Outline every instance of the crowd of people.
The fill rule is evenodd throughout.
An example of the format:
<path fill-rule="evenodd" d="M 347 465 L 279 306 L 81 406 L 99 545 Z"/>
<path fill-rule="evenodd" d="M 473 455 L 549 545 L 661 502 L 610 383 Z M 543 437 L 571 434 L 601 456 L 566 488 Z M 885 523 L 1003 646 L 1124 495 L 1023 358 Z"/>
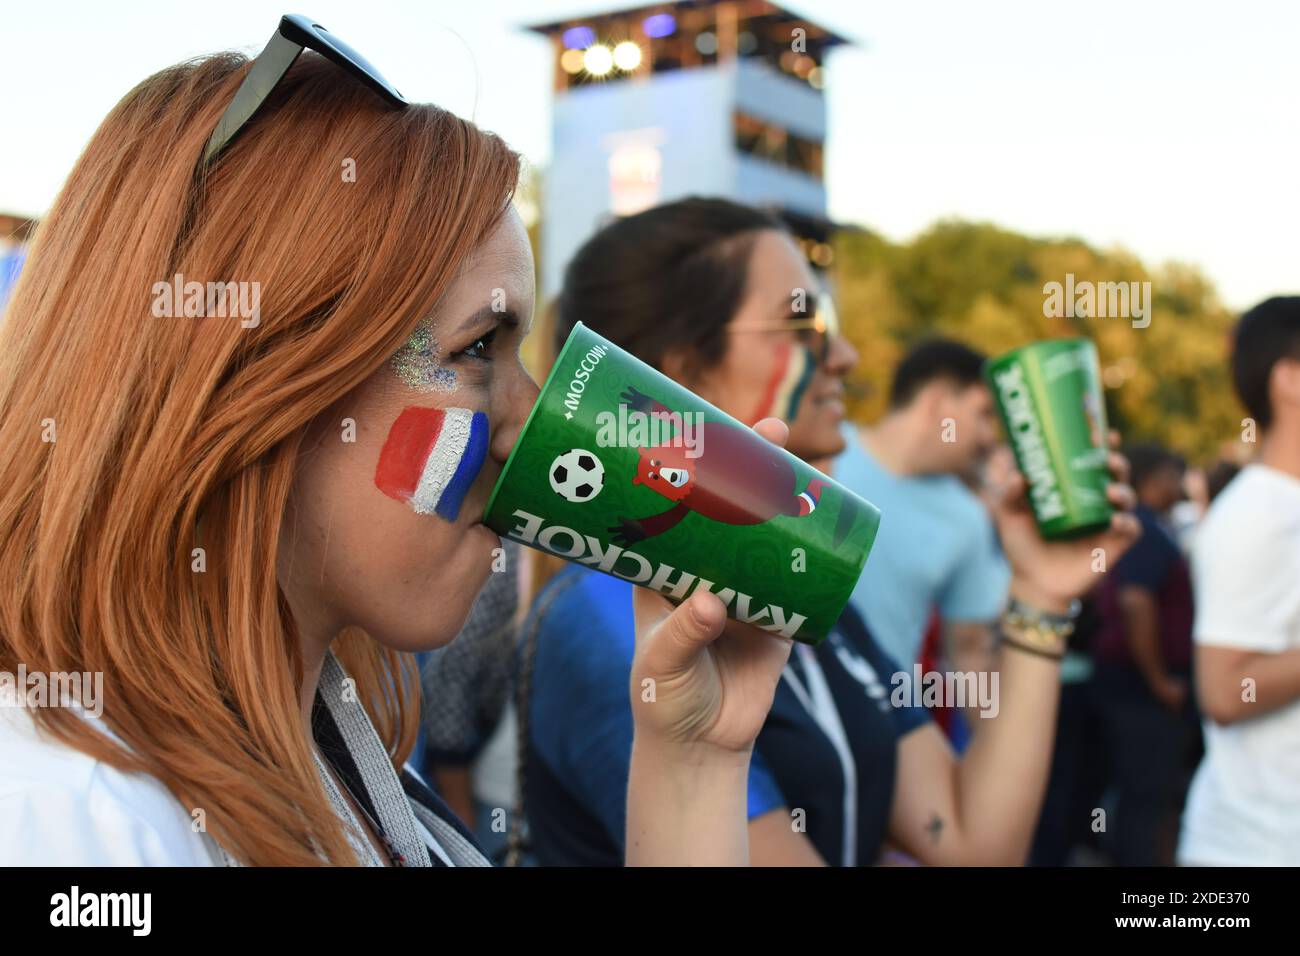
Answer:
<path fill-rule="evenodd" d="M 1237 390 L 1265 432 L 1244 472 L 1229 458 L 1189 471 L 1178 453 L 1151 442 L 1126 445 L 1141 535 L 1112 566 L 1098 568 L 1059 668 L 1060 702 L 1041 696 L 1022 709 L 998 654 L 997 621 L 1011 593 L 1012 573 L 997 532 L 995 490 L 989 487 L 1001 441 L 980 353 L 954 340 L 928 339 L 916 344 L 895 369 L 887 414 L 866 428 L 843 421 L 838 399 L 857 355 L 842 337 L 808 344 L 824 358 L 791 429 L 789 448 L 881 507 L 885 515 L 871 559 L 837 629 L 821 648 L 796 648 L 758 741 L 747 790 L 753 862 L 835 865 L 881 861 L 1066 864 L 1289 863 L 1300 859 L 1282 808 L 1294 794 L 1296 737 L 1283 729 L 1300 696 L 1293 674 L 1297 622 L 1286 602 L 1300 538 L 1295 535 L 1294 396 L 1288 382 L 1300 353 L 1300 298 L 1272 299 L 1242 317 L 1232 359 Z M 572 261 L 557 310 L 553 346 L 580 320 L 743 419 L 762 390 L 765 365 L 745 331 L 767 329 L 763 304 L 782 302 L 782 290 L 816 282 L 777 222 L 731 202 L 692 199 L 624 218 L 593 236 Z M 630 583 L 530 554 L 530 595 L 511 677 L 522 694 L 508 732 L 523 735 L 506 771 L 520 773 L 512 808 L 527 820 L 526 850 L 542 865 L 609 865 L 622 859 L 627 775 L 634 723 L 626 693 L 634 652 Z M 1010 719 L 985 720 L 973 705 L 925 709 L 887 705 L 895 676 L 924 660 L 961 673 L 997 670 Z M 1239 492 L 1210 509 L 1221 492 L 1263 480 L 1275 533 L 1258 517 L 1221 518 Z M 1001 793 L 980 804 L 973 795 L 998 782 L 1030 795 L 1027 807 Z M 1213 839 L 1232 820 L 1267 822 L 1263 832 Z M 1268 658 L 1245 658 L 1232 647 L 1255 648 L 1268 636 Z M 1250 691 L 1262 677 L 1271 691 L 1267 707 Z M 1188 787 L 1199 764 L 1196 798 L 1183 816 Z M 1202 570 L 1192 587 L 1191 553 Z M 964 839 L 977 826 L 983 842 Z"/>
<path fill-rule="evenodd" d="M 501 543 L 477 519 L 538 393 L 518 356 L 534 314 L 532 252 L 510 200 L 519 160 L 500 140 L 433 106 L 386 107 L 326 59 L 308 54 L 284 75 L 257 121 L 196 178 L 217 117 L 240 87 L 246 60 L 225 55 L 190 61 L 147 79 L 105 119 L 38 232 L 0 330 L 0 673 L 102 674 L 102 718 L 79 702 L 0 709 L 0 863 L 485 865 L 755 864 L 759 865 L 1300 864 L 1300 296 L 1269 299 L 1240 317 L 1228 361 L 1251 427 L 1238 474 L 1225 462 L 1194 472 L 1169 448 L 1111 441 L 1111 524 L 1080 539 L 1047 542 L 1038 533 L 981 372 L 986 356 L 955 340 L 919 341 L 895 368 L 886 414 L 864 428 L 846 420 L 845 380 L 861 357 L 839 329 L 823 284 L 778 219 L 726 199 L 686 198 L 610 222 L 576 253 L 543 333 L 556 350 L 579 321 L 874 503 L 885 515 L 866 570 L 830 636 L 815 648 L 725 621 L 721 602 L 704 592 L 677 606 L 624 580 Z M 465 507 L 393 500 L 375 471 L 413 407 L 438 421 L 488 422 L 477 454 L 451 462 Z M 217 317 L 158 319 L 145 295 L 159 275 L 258 276 L 264 293 L 258 329 Z M 897 678 L 917 665 L 977 675 L 994 696 L 929 707 L 893 694 Z M 773 390 L 792 352 L 808 365 L 797 400 Z M 356 156 L 362 175 L 340 187 L 334 156 Z"/>

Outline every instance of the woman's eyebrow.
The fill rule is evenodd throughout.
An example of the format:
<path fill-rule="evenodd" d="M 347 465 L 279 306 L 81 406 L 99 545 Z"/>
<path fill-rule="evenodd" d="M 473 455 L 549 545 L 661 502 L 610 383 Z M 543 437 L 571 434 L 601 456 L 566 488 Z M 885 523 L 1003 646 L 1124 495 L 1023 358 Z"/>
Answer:
<path fill-rule="evenodd" d="M 520 321 L 518 313 L 512 308 L 501 310 L 496 309 L 490 304 L 482 307 L 469 315 L 461 324 L 457 332 L 463 332 L 483 325 L 500 323 L 509 326 L 518 326 Z"/>

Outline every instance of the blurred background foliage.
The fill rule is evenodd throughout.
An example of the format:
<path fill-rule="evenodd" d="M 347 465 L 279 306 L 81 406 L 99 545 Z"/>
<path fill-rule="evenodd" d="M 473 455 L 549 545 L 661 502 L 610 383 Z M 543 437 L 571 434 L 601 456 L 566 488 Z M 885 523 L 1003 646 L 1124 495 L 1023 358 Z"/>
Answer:
<path fill-rule="evenodd" d="M 837 234 L 831 278 L 844 331 L 860 352 L 859 364 L 850 378 L 850 418 L 870 424 L 884 413 L 892 371 L 910 345 L 933 334 L 955 338 L 991 355 L 1040 339 L 1080 335 L 1092 338 L 1099 350 L 1111 424 L 1129 440 L 1160 441 L 1197 463 L 1239 446 L 1243 413 L 1232 389 L 1228 365 L 1229 335 L 1236 316 L 1222 305 L 1211 282 L 1194 267 L 1173 263 L 1152 269 L 1124 250 L 1100 250 L 1076 239 L 1036 239 L 985 223 L 941 221 L 910 241 L 896 244 L 866 230 L 842 230 Z M 1151 281 L 1150 325 L 1136 329 L 1129 318 L 1055 318 L 1044 315 L 1045 283 L 1064 282 L 1069 272 L 1079 282 Z"/>

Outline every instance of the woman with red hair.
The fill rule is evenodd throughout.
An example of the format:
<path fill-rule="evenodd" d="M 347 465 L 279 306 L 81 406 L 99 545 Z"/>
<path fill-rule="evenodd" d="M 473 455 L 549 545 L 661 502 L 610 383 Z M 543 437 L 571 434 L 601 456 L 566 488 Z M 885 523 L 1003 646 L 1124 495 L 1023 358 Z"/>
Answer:
<path fill-rule="evenodd" d="M 409 104 L 351 49 L 305 17 L 287 17 L 256 61 L 225 53 L 177 65 L 146 79 L 116 106 L 92 138 L 38 232 L 0 333 L 0 673 L 13 706 L 0 708 L 0 862 L 53 864 L 468 865 L 485 863 L 465 829 L 404 765 L 417 734 L 415 651 L 441 646 L 459 633 L 501 543 L 477 518 L 537 393 L 517 354 L 533 313 L 533 265 L 525 230 L 510 204 L 519 158 L 498 139 L 432 105 Z M 638 677 L 658 681 L 657 704 L 639 712 L 627 833 L 629 863 L 743 863 L 747 857 L 743 794 L 749 755 L 790 646 L 766 632 L 737 632 L 707 593 L 673 610 L 659 596 L 638 595 Z M 763 433 L 779 440 L 785 428 L 769 421 Z"/>

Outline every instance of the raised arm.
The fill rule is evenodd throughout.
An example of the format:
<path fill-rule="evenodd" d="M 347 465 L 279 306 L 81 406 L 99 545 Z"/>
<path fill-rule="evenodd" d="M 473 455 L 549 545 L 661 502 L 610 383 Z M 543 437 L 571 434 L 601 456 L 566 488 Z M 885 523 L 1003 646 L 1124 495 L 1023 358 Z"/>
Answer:
<path fill-rule="evenodd" d="M 723 603 L 709 591 L 696 594 L 674 610 L 664 597 L 637 587 L 634 597 L 639 642 L 632 669 L 631 694 L 635 727 L 628 791 L 626 858 L 628 865 L 744 866 L 748 864 L 747 779 L 753 744 L 769 708 L 792 642 L 757 629 L 726 621 Z"/>
<path fill-rule="evenodd" d="M 996 716 L 982 717 L 969 708 L 966 712 L 975 734 L 962 760 L 957 758 L 940 730 L 931 722 L 904 736 L 899 745 L 895 792 L 889 830 L 891 839 L 919 861 L 928 865 L 1020 865 L 1025 861 L 1036 824 L 1049 770 L 1059 693 L 1060 662 L 1003 645 L 995 667 L 999 676 Z"/>
<path fill-rule="evenodd" d="M 900 741 L 890 838 L 923 863 L 945 865 L 1018 865 L 1025 861 L 1036 824 L 1049 769 L 1059 694 L 1059 672 L 1064 640 L 1049 648 L 1030 640 L 1020 622 L 1004 614 L 997 627 L 1003 639 L 999 652 L 996 716 L 975 718 L 973 741 L 959 762 L 936 727 L 921 727 Z M 1129 513 L 1135 498 L 1127 484 L 1111 484 L 1107 494 L 1117 510 L 1108 529 L 1087 538 L 1068 542 L 1045 542 L 1038 534 L 1024 500 L 1024 480 L 1001 455 L 990 470 L 1001 490 L 995 514 L 1002 543 L 1012 568 L 1011 594 L 1024 605 L 1050 616 L 1064 615 L 1074 598 L 1094 585 L 1093 554 L 1099 547 L 1113 565 L 1139 535 L 1139 522 Z M 1118 483 L 1127 479 L 1127 462 L 1113 453 L 1109 464 Z"/>
<path fill-rule="evenodd" d="M 753 744 L 771 706 L 776 686 L 790 651 L 791 641 L 753 627 L 727 621 L 721 600 L 709 592 L 696 593 L 674 609 L 664 596 L 637 587 L 634 592 L 637 639 L 630 690 L 635 728 L 628 787 L 626 861 L 630 865 L 744 866 L 748 864 L 747 783 Z M 781 423 L 768 420 L 755 427 L 765 437 L 782 445 L 787 431 Z"/>

